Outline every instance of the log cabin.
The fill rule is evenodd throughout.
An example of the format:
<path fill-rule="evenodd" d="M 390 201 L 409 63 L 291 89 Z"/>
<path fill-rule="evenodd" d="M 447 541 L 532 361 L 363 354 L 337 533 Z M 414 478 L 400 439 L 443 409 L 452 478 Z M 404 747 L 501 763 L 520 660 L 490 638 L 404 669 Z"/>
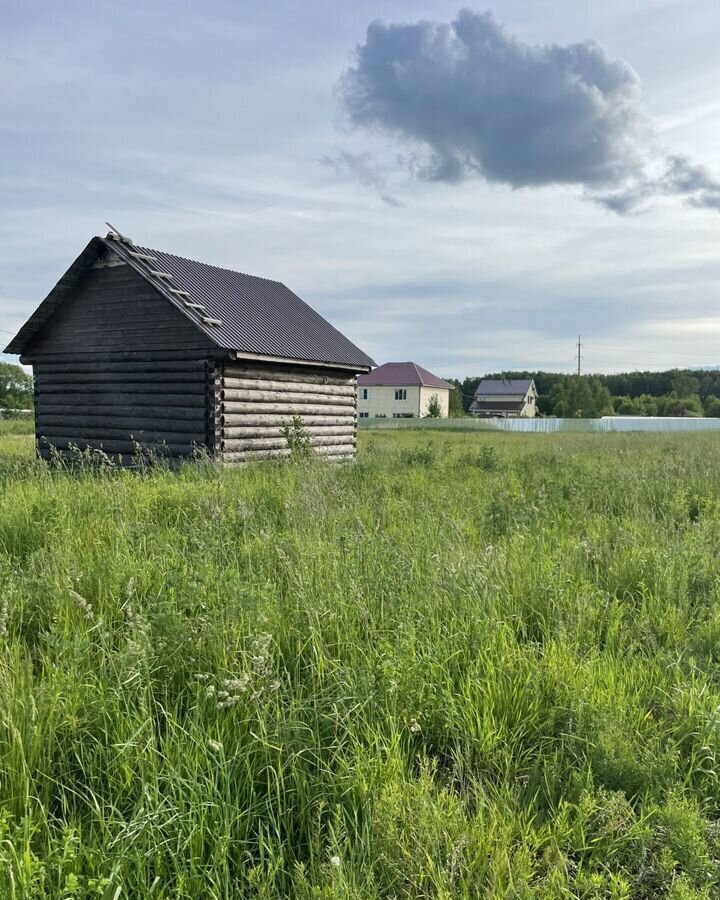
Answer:
<path fill-rule="evenodd" d="M 178 461 L 202 454 L 225 464 L 288 456 L 290 451 L 283 428 L 298 415 L 315 453 L 329 460 L 352 460 L 356 445 L 356 376 L 373 367 L 375 362 L 280 282 L 240 273 L 136 245 L 114 229 L 105 238 L 94 236 L 4 351 L 33 367 L 37 450 L 41 458 L 71 457 L 84 450 L 100 450 L 126 466 L 146 453 Z"/>

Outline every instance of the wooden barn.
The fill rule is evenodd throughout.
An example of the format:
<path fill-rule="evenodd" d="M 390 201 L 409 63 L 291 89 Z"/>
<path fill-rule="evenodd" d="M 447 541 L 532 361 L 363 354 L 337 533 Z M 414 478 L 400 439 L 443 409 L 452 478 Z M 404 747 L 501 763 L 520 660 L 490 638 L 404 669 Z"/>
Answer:
<path fill-rule="evenodd" d="M 282 427 L 298 415 L 316 453 L 334 461 L 353 458 L 356 444 L 356 374 L 368 371 L 375 363 L 282 283 L 244 274 L 138 246 L 118 232 L 93 238 L 4 351 L 34 367 L 37 448 L 42 457 L 75 454 L 74 448 L 96 448 L 130 465 L 139 448 L 177 460 L 190 457 L 203 449 L 215 459 L 229 463 L 284 456 L 290 452 Z"/>

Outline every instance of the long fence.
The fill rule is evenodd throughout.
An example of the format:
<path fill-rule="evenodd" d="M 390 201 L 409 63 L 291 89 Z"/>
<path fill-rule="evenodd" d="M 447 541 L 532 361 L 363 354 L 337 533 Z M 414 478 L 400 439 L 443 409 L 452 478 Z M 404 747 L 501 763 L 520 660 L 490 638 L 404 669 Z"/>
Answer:
<path fill-rule="evenodd" d="M 616 416 L 595 419 L 569 418 L 452 418 L 445 419 L 417 418 L 388 419 L 378 418 L 357 420 L 360 430 L 432 430 L 474 432 L 487 432 L 496 431 L 526 433 L 558 433 L 563 432 L 586 433 L 629 432 L 690 432 L 720 430 L 720 419 L 713 418 Z"/>

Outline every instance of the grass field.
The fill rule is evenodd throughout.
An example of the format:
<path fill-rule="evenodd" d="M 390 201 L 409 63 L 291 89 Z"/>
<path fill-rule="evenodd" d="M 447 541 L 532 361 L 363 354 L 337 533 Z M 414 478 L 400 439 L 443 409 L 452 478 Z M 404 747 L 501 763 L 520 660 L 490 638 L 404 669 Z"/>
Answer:
<path fill-rule="evenodd" d="M 528 435 L 364 433 L 356 465 L 256 465 L 238 472 L 191 466 L 181 471 L 52 473 L 33 460 L 29 436 L 4 434 L 0 442 L 0 898 L 533 898 L 718 897 L 720 886 L 720 452 L 715 435 Z"/>

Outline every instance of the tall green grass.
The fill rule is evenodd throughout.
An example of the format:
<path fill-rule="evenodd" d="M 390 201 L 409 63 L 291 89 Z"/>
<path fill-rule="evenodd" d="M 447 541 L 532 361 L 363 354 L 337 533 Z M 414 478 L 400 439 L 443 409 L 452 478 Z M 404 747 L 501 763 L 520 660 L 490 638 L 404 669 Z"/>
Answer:
<path fill-rule="evenodd" d="M 200 465 L 174 472 L 53 472 L 32 459 L 30 438 L 0 437 L 0 896 L 11 898 L 193 898 L 716 897 L 720 892 L 720 603 L 720 456 L 714 436 L 377 434 L 364 436 L 356 465 L 257 465 L 233 472 Z"/>

